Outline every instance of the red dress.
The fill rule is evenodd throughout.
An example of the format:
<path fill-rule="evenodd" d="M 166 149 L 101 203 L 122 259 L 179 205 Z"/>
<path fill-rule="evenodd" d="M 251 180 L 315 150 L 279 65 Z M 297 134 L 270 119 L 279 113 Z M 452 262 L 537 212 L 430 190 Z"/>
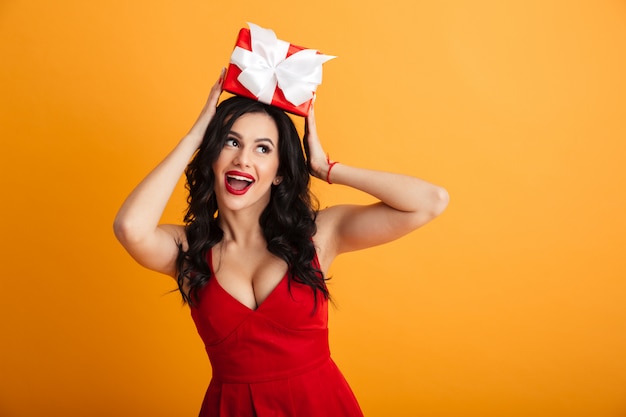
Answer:
<path fill-rule="evenodd" d="M 190 310 L 199 334 L 204 342 L 212 367 L 212 378 L 204 398 L 199 417 L 359 417 L 363 416 L 355 397 L 346 381 L 330 357 L 328 341 L 328 304 L 322 295 L 318 295 L 316 309 L 312 289 L 308 286 L 291 281 L 286 274 L 274 290 L 256 310 L 252 310 L 238 301 L 222 288 L 213 276 L 201 291 L 198 305 Z M 210 253 L 209 265 L 213 271 Z"/>

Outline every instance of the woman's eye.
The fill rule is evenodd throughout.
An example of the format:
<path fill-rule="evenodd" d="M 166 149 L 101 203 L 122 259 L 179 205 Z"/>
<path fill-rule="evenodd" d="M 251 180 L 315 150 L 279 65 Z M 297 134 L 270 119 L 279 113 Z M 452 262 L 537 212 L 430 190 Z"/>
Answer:
<path fill-rule="evenodd" d="M 230 147 L 234 147 L 238 146 L 238 143 L 236 139 L 232 138 L 227 138 L 225 142 L 225 145 Z"/>
<path fill-rule="evenodd" d="M 267 146 L 265 145 L 261 145 L 257 147 L 257 148 L 260 153 L 268 153 L 272 150 Z"/>

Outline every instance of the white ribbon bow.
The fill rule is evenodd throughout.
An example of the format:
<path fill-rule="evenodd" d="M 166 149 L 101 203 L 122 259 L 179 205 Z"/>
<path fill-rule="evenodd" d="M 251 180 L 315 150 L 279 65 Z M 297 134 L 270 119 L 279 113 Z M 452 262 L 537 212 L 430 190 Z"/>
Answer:
<path fill-rule="evenodd" d="M 277 86 L 281 89 L 287 101 L 296 106 L 300 105 L 313 98 L 314 92 L 322 80 L 322 64 L 336 56 L 318 54 L 316 50 L 306 49 L 297 52 L 287 57 L 289 43 L 278 39 L 272 30 L 262 28 L 249 22 L 252 52 L 237 46 L 232 53 L 230 62 L 240 68 L 242 71 L 237 80 L 263 103 L 271 104 Z"/>

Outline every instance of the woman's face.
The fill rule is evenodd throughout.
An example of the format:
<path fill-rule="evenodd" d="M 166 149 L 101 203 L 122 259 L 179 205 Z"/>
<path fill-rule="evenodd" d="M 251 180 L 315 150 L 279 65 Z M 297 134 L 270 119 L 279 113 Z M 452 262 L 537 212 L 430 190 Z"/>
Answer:
<path fill-rule="evenodd" d="M 272 184 L 278 184 L 282 179 L 277 174 L 279 166 L 279 136 L 277 127 L 273 119 L 265 113 L 248 113 L 239 117 L 233 124 L 218 158 L 213 165 L 213 169 L 215 176 L 215 191 L 219 209 L 237 211 L 249 208 L 255 208 L 259 210 L 259 214 L 269 203 Z"/>

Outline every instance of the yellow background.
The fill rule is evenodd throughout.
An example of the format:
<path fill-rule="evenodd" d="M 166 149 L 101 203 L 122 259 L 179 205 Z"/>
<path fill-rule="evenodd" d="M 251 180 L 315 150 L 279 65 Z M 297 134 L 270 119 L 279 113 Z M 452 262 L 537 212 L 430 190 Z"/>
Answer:
<path fill-rule="evenodd" d="M 239 28 L 249 21 L 274 29 L 280 38 L 340 57 L 326 64 L 316 107 L 322 140 L 334 159 L 350 164 L 413 174 L 447 187 L 452 202 L 442 217 L 404 239 L 382 247 L 343 256 L 334 263 L 331 289 L 338 305 L 331 313 L 331 347 L 335 358 L 354 389 L 367 416 L 483 417 L 622 417 L 626 415 L 626 143 L 626 3 L 622 1 L 410 1 L 390 2 L 325 0 L 309 1 L 81 1 L 5 0 L 0 3 L 0 149 L 2 277 L 0 287 L 0 416 L 196 416 L 211 371 L 186 307 L 181 306 L 172 281 L 138 267 L 114 240 L 110 224 L 126 193 L 170 150 L 193 122 L 222 66 L 226 65 Z M 348 201 L 366 202 L 370 199 L 341 186 L 313 185 L 324 205 Z M 185 206 L 182 186 L 166 212 L 166 221 L 178 221 Z"/>

